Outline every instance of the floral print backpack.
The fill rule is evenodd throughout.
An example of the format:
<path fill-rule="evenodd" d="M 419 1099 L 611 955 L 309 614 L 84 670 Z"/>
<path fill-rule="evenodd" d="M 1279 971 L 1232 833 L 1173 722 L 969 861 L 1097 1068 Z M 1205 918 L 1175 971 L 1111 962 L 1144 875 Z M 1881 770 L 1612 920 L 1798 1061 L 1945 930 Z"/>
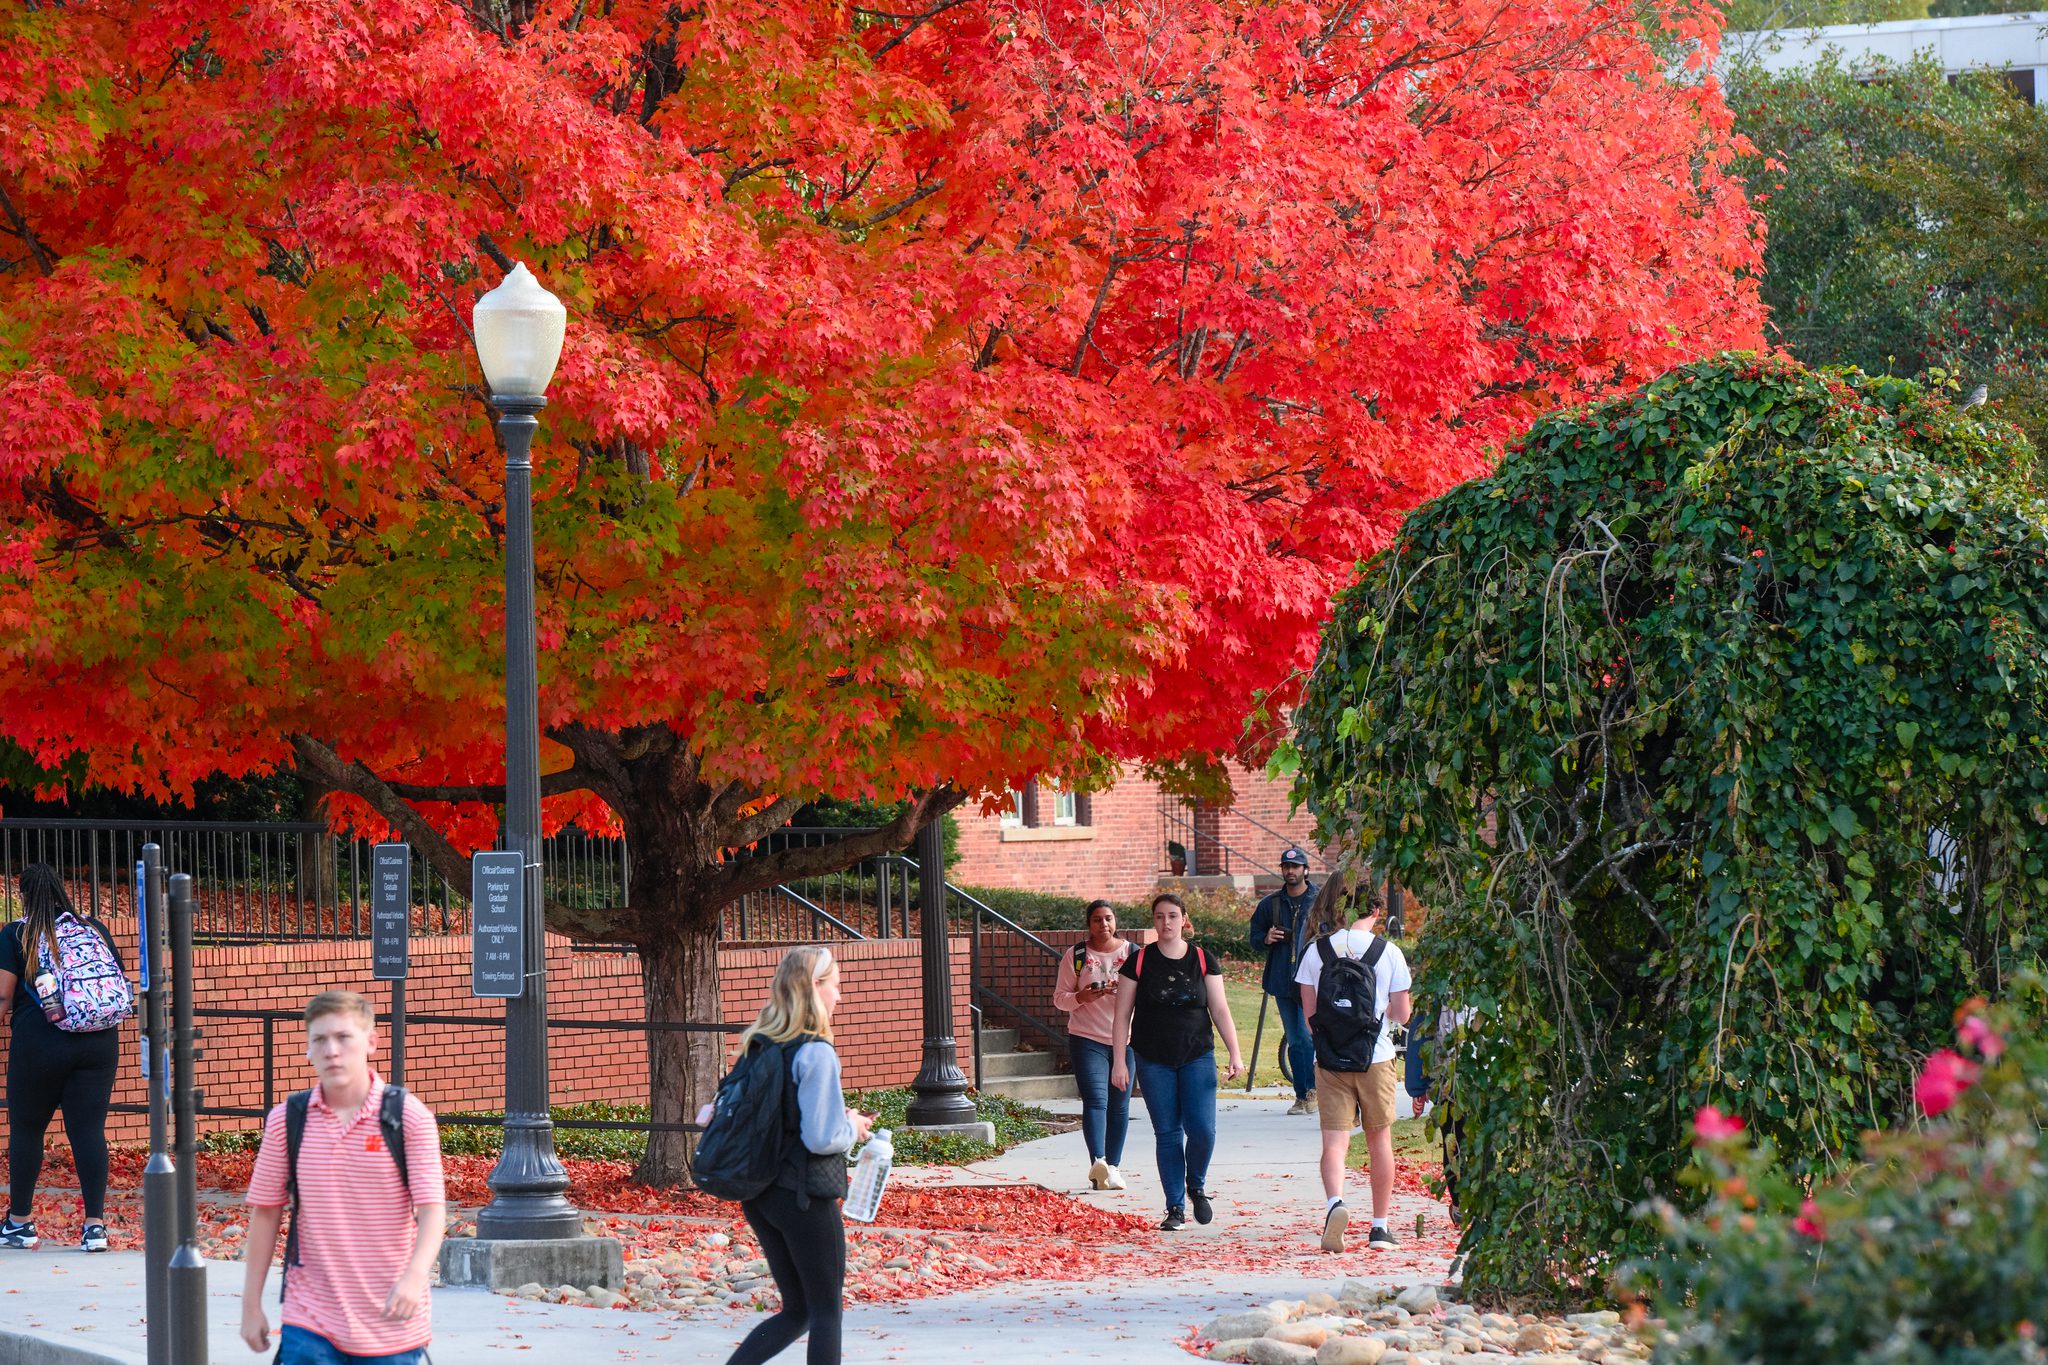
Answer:
<path fill-rule="evenodd" d="M 55 924 L 59 962 L 51 964 L 47 942 L 38 941 L 37 956 L 41 968 L 57 979 L 63 1018 L 53 1021 L 60 1030 L 78 1033 L 95 1032 L 114 1027 L 134 1013 L 134 993 L 104 931 L 68 912 L 59 913 Z"/>

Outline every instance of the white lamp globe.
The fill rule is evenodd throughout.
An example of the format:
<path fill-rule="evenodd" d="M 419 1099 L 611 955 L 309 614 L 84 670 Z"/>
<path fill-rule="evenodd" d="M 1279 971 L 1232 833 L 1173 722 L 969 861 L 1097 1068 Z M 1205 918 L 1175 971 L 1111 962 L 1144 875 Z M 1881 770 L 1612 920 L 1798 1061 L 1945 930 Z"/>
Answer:
<path fill-rule="evenodd" d="M 565 333 L 567 311 L 558 299 L 541 286 L 523 263 L 517 263 L 501 283 L 478 301 L 473 312 L 473 333 L 481 365 L 494 397 L 542 397 L 559 361 Z"/>

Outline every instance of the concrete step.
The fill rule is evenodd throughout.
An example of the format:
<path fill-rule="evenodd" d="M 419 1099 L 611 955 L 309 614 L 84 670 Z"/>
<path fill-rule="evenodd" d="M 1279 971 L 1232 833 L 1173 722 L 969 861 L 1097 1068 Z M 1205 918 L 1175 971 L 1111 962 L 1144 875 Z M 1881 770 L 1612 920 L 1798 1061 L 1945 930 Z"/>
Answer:
<path fill-rule="evenodd" d="M 1072 1074 L 1064 1074 L 999 1078 L 987 1075 L 985 1054 L 983 1092 L 1002 1095 L 1015 1100 L 1026 1102 L 1055 1099 L 1072 1099 L 1079 1097 Z"/>
<path fill-rule="evenodd" d="M 981 1058 L 982 1075 L 986 1078 L 1006 1078 L 1051 1075 L 1058 1071 L 1055 1057 L 1049 1053 L 1025 1051 L 991 1053 L 984 1048 Z"/>
<path fill-rule="evenodd" d="M 1020 1030 L 1013 1028 L 984 1028 L 979 1031 L 980 1046 L 984 1056 L 993 1053 L 1016 1052 L 1020 1041 Z"/>

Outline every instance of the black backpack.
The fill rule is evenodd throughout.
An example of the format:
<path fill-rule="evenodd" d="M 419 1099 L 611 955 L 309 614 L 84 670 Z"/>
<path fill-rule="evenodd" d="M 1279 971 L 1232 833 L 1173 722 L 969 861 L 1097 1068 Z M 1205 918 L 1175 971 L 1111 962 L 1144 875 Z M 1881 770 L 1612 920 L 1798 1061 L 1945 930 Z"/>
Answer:
<path fill-rule="evenodd" d="M 298 1263 L 299 1201 L 296 1174 L 298 1155 L 306 1131 L 312 1091 L 308 1089 L 290 1094 L 285 1105 L 286 1127 L 286 1190 L 292 1220 L 287 1235 L 283 1268 L 280 1274 L 280 1303 L 291 1266 Z M 400 1086 L 387 1084 L 383 1092 L 379 1110 L 379 1127 L 385 1149 L 390 1155 L 403 1186 L 410 1191 L 404 1131 L 404 1103 L 407 1092 Z"/>
<path fill-rule="evenodd" d="M 697 1145 L 691 1166 L 695 1187 L 717 1198 L 736 1201 L 752 1200 L 770 1189 L 783 1167 L 797 1126 L 789 1120 L 795 1091 L 789 1072 L 794 1051 L 806 1038 L 776 1045 L 757 1039 L 721 1081 L 714 1102 L 713 1112 Z"/>
<path fill-rule="evenodd" d="M 1369 1070 L 1383 1023 L 1375 1011 L 1377 998 L 1376 965 L 1386 951 L 1388 941 L 1376 935 L 1362 959 L 1337 954 L 1327 937 L 1316 941 L 1323 969 L 1316 987 L 1316 1012 L 1311 1022 L 1316 1062 L 1323 1069 L 1341 1072 L 1361 1072 Z"/>

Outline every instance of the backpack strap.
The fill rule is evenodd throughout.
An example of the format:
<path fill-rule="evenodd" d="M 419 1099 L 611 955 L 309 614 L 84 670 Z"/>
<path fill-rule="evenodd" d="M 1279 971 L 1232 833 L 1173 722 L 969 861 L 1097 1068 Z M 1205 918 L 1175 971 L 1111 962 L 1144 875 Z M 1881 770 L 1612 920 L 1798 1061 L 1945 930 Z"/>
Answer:
<path fill-rule="evenodd" d="M 296 1177 L 297 1160 L 307 1124 L 312 1091 L 308 1089 L 292 1093 L 285 1102 L 286 1136 L 286 1192 L 290 1223 L 287 1234 L 283 1264 L 280 1275 L 279 1302 L 283 1302 L 290 1269 L 298 1261 L 299 1199 Z"/>
<path fill-rule="evenodd" d="M 1362 960 L 1368 970 L 1376 969 L 1377 964 L 1385 954 L 1389 941 L 1382 937 L 1375 935 L 1372 943 Z"/>
<path fill-rule="evenodd" d="M 1327 971 L 1337 959 L 1337 955 L 1329 937 L 1324 937 L 1316 940 L 1316 946 L 1323 969 Z"/>
<path fill-rule="evenodd" d="M 1071 957 L 1072 965 L 1077 974 L 1080 968 L 1085 962 L 1088 949 L 1086 941 L 1075 943 Z"/>
<path fill-rule="evenodd" d="M 1209 973 L 1205 952 L 1200 945 L 1193 945 L 1197 958 L 1199 974 L 1205 976 Z"/>
<path fill-rule="evenodd" d="M 1135 962 L 1133 972 L 1133 979 L 1137 980 L 1142 978 L 1142 968 L 1146 949 L 1145 945 L 1140 945 L 1137 949 L 1135 955 Z"/>
<path fill-rule="evenodd" d="M 411 1190 L 409 1178 L 404 1122 L 406 1092 L 403 1087 L 386 1083 L 380 1104 L 379 1123 L 385 1147 L 392 1159 L 402 1184 L 409 1196 Z"/>

